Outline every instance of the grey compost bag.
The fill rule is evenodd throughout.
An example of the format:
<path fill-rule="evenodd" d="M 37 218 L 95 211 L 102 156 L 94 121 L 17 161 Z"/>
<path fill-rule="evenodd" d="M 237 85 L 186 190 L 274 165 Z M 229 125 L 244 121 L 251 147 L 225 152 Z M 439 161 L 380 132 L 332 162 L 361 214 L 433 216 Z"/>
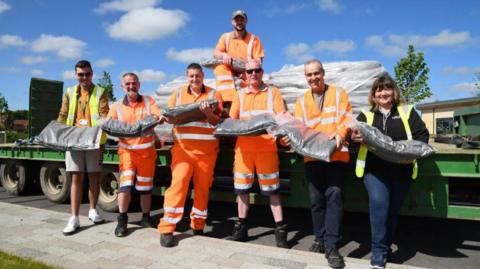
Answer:
<path fill-rule="evenodd" d="M 192 103 L 183 105 L 179 105 L 172 108 L 167 108 L 162 111 L 162 115 L 170 119 L 170 123 L 175 124 L 182 124 L 200 120 L 206 119 L 206 116 L 200 110 L 200 106 L 201 102 Z M 212 107 L 218 107 L 218 99 L 210 99 L 206 101 Z"/>
<path fill-rule="evenodd" d="M 214 132 L 214 135 L 221 136 L 245 136 L 258 135 L 266 132 L 267 128 L 276 124 L 274 117 L 270 114 L 266 113 L 254 116 L 247 120 L 243 120 L 228 118 L 219 124 Z"/>
<path fill-rule="evenodd" d="M 75 127 L 66 125 L 53 120 L 45 127 L 39 135 L 35 137 L 33 142 L 53 149 L 62 151 L 69 150 L 92 150 L 100 148 L 100 143 L 102 132 L 99 126 L 87 127 Z"/>
<path fill-rule="evenodd" d="M 435 149 L 431 146 L 421 141 L 413 140 L 392 141 L 390 137 L 385 135 L 378 129 L 363 122 L 357 122 L 356 127 L 361 133 L 363 138 L 364 143 L 370 152 L 387 161 L 395 163 L 400 163 L 403 161 L 409 161 L 425 157 L 435 153 Z"/>
<path fill-rule="evenodd" d="M 132 125 L 112 118 L 105 120 L 99 121 L 98 126 L 108 134 L 112 136 L 119 137 L 140 137 L 140 136 L 153 134 L 152 128 L 158 123 L 158 119 L 154 116 L 150 115 Z"/>
<path fill-rule="evenodd" d="M 157 140 L 165 143 L 169 143 L 170 144 L 174 142 L 173 131 L 173 126 L 172 124 L 164 123 L 156 126 L 154 130 L 156 137 Z"/>
<path fill-rule="evenodd" d="M 214 58 L 205 59 L 201 60 L 200 64 L 205 67 L 208 68 L 212 69 L 215 68 L 218 64 L 222 64 L 223 62 L 224 61 L 220 58 L 212 57 Z M 233 69 L 236 73 L 243 73 L 245 70 L 245 62 L 244 62 L 241 60 L 236 59 L 232 59 L 232 63 L 231 65 Z"/>
<path fill-rule="evenodd" d="M 269 128 L 269 133 L 277 137 L 288 136 L 290 140 L 290 147 L 298 154 L 320 160 L 328 162 L 330 161 L 330 157 L 336 149 L 336 140 L 330 140 L 326 134 L 317 131 L 307 126 L 301 121 L 293 117 L 287 113 L 276 115 L 275 119 L 278 125 Z"/>

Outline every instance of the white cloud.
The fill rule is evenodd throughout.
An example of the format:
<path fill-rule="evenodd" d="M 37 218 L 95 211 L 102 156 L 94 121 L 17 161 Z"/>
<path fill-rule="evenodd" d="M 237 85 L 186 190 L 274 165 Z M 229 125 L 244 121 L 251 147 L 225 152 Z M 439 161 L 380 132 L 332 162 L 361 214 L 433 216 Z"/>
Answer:
<path fill-rule="evenodd" d="M 17 68 L 13 67 L 0 67 L 0 73 L 12 73 L 20 71 Z"/>
<path fill-rule="evenodd" d="M 315 51 L 321 52 L 325 51 L 329 51 L 337 53 L 345 53 L 351 51 L 355 49 L 355 44 L 353 41 L 349 40 L 344 41 L 338 40 L 334 40 L 332 41 L 320 41 L 316 43 L 314 47 Z"/>
<path fill-rule="evenodd" d="M 35 76 L 40 76 L 44 74 L 45 72 L 43 70 L 37 69 L 32 69 L 31 72 L 32 75 Z"/>
<path fill-rule="evenodd" d="M 166 78 L 166 74 L 163 72 L 150 69 L 145 69 L 141 71 L 134 70 L 133 73 L 137 74 L 139 77 L 141 83 L 146 82 L 158 82 L 163 80 Z"/>
<path fill-rule="evenodd" d="M 463 66 L 461 67 L 446 67 L 442 69 L 442 73 L 446 75 L 471 75 L 480 72 L 480 67 L 475 68 L 473 67 L 469 67 Z"/>
<path fill-rule="evenodd" d="M 127 12 L 136 9 L 149 7 L 153 7 L 161 2 L 160 0 L 134 0 L 136 1 L 128 0 L 115 0 L 113 1 L 101 3 L 99 7 L 98 7 L 94 10 L 96 13 L 103 14 L 111 12 L 115 12 L 119 11 L 122 12 Z"/>
<path fill-rule="evenodd" d="M 115 61 L 113 59 L 109 58 L 103 58 L 101 59 L 100 59 L 95 62 L 95 66 L 102 68 L 108 67 L 114 65 L 115 63 Z"/>
<path fill-rule="evenodd" d="M 144 8 L 132 10 L 125 14 L 116 22 L 106 27 L 110 37 L 117 39 L 134 42 L 140 42 L 161 39 L 174 34 L 185 26 L 186 22 L 189 21 L 189 15 L 181 10 L 168 10 L 160 8 Z"/>
<path fill-rule="evenodd" d="M 47 59 L 45 57 L 41 56 L 25 56 L 20 59 L 20 62 L 26 65 L 32 65 L 40 63 L 47 61 Z"/>
<path fill-rule="evenodd" d="M 299 11 L 306 9 L 309 5 L 302 3 L 300 4 L 296 3 L 294 4 L 290 4 L 289 6 L 285 7 L 277 7 L 279 6 L 272 7 L 264 11 L 264 14 L 269 17 L 272 17 L 278 15 L 288 14 L 292 14 Z"/>
<path fill-rule="evenodd" d="M 305 61 L 314 58 L 314 53 L 320 53 L 329 52 L 341 57 L 345 56 L 349 52 L 355 49 L 357 47 L 353 41 L 349 40 L 341 41 L 343 40 L 322 41 L 322 40 L 312 45 L 304 43 L 293 43 L 284 48 L 283 52 L 289 60 L 293 60 L 298 63 L 305 62 Z"/>
<path fill-rule="evenodd" d="M 0 1 L 0 13 L 2 13 L 11 9 L 10 5 L 9 5 L 5 2 L 4 1 Z"/>
<path fill-rule="evenodd" d="M 169 59 L 176 61 L 185 63 L 200 62 L 201 59 L 207 59 L 212 57 L 213 53 L 213 48 L 196 48 L 188 49 L 177 51 L 173 48 L 170 48 L 166 53 L 166 57 Z"/>
<path fill-rule="evenodd" d="M 67 70 L 62 72 L 62 79 L 65 80 L 75 80 L 77 79 L 74 71 L 72 70 Z"/>
<path fill-rule="evenodd" d="M 318 0 L 316 3 L 320 8 L 323 11 L 330 12 L 334 14 L 339 14 L 343 8 L 340 3 L 336 0 Z"/>
<path fill-rule="evenodd" d="M 469 92 L 473 94 L 476 93 L 480 93 L 480 90 L 476 87 L 475 83 L 462 83 L 454 85 L 451 87 L 451 91 L 455 91 L 456 92 L 458 91 Z"/>
<path fill-rule="evenodd" d="M 83 50 L 86 46 L 86 43 L 80 40 L 67 36 L 55 36 L 46 34 L 42 34 L 40 37 L 32 42 L 32 50 L 36 52 L 51 52 L 57 54 L 57 56 L 63 59 L 75 59 L 79 58 L 82 54 Z"/>
<path fill-rule="evenodd" d="M 419 47 L 448 47 L 452 46 L 463 45 L 473 41 L 473 39 L 468 31 L 460 32 L 451 32 L 447 29 L 440 32 L 439 34 L 430 36 L 426 35 L 399 35 L 393 34 L 388 36 L 391 43 L 401 46 L 407 46 L 408 44 L 412 44 Z"/>
<path fill-rule="evenodd" d="M 24 46 L 28 43 L 21 38 L 21 37 L 14 35 L 1 35 L 0 38 L 0 48 L 7 47 L 17 47 Z"/>
<path fill-rule="evenodd" d="M 305 43 L 298 43 L 296 44 L 292 43 L 285 47 L 283 51 L 287 58 L 294 61 L 298 63 L 303 62 L 313 57 L 310 53 L 311 49 L 309 45 Z"/>
<path fill-rule="evenodd" d="M 381 54 L 388 57 L 399 57 L 405 54 L 406 49 L 400 46 L 394 45 L 389 45 L 384 42 L 383 37 L 376 35 L 372 36 L 366 37 L 365 44 L 368 46 L 373 48 Z"/>

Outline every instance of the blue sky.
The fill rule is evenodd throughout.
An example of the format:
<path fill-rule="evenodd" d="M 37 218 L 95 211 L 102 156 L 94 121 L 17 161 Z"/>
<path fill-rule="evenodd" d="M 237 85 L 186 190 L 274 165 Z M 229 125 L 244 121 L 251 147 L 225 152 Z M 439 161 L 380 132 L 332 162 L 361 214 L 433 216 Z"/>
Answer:
<path fill-rule="evenodd" d="M 140 73 L 143 92 L 151 93 L 161 84 L 182 75 L 187 64 L 210 55 L 221 33 L 231 30 L 230 15 L 235 9 L 244 9 L 249 17 L 247 29 L 261 38 L 266 51 L 264 66 L 267 72 L 277 71 L 286 64 L 299 64 L 307 58 L 316 57 L 325 62 L 373 60 L 380 61 L 392 75 L 395 63 L 405 55 L 408 44 L 412 43 L 418 51 L 423 51 L 430 70 L 429 84 L 434 94 L 432 100 L 442 100 L 469 97 L 474 93 L 474 73 L 480 71 L 480 0 L 455 1 L 437 0 L 368 1 L 342 0 L 285 1 L 281 0 L 244 1 L 120 0 L 109 1 L 21 0 L 0 0 L 0 91 L 7 99 L 10 109 L 28 109 L 28 89 L 31 76 L 64 81 L 66 86 L 73 85 L 73 65 L 80 59 L 89 59 L 92 63 L 97 80 L 103 70 L 110 72 L 115 86 L 115 95 L 119 97 L 123 95 L 119 85 L 119 76 L 127 70 Z M 213 77 L 211 71 L 207 71 L 207 77 Z"/>

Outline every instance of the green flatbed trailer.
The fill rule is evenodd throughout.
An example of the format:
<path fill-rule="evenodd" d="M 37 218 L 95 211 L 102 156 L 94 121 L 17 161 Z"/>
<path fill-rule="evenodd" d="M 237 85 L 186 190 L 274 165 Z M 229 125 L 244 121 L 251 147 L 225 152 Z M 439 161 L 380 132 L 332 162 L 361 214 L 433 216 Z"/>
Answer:
<path fill-rule="evenodd" d="M 480 150 L 472 150 L 458 149 L 452 145 L 432 143 L 438 153 L 419 161 L 419 176 L 414 182 L 402 210 L 403 215 L 480 220 Z M 40 146 L 16 146 L 12 144 L 0 145 L 0 175 L 3 185 L 9 192 L 19 195 L 31 188 L 36 182 L 40 183 L 43 192 L 49 200 L 56 202 L 65 202 L 68 198 L 71 180 L 64 168 L 64 153 Z M 309 198 L 303 170 L 303 158 L 293 152 L 279 151 L 282 203 L 289 207 L 310 207 Z M 215 171 L 215 176 L 210 199 L 234 202 L 232 170 L 233 158 L 232 146 L 223 145 L 220 150 Z M 116 147 L 106 147 L 104 154 L 104 172 L 102 178 L 99 205 L 104 210 L 113 211 L 117 210 L 116 199 L 118 168 L 118 156 Z M 349 162 L 348 177 L 345 183 L 344 193 L 345 209 L 349 211 L 368 212 L 368 199 L 362 180 L 354 177 L 354 161 Z M 170 183 L 171 177 L 169 165 L 171 161 L 169 147 L 158 149 L 154 194 L 162 195 Z M 252 193 L 250 198 L 251 204 L 264 204 L 269 201 L 257 193 Z"/>

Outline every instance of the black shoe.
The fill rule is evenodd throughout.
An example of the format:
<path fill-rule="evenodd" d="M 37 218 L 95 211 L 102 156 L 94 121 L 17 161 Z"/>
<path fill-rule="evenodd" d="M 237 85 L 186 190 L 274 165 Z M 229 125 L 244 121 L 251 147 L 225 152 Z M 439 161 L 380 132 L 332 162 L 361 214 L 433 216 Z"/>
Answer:
<path fill-rule="evenodd" d="M 193 235 L 198 235 L 199 236 L 204 235 L 204 231 L 202 230 L 193 229 Z"/>
<path fill-rule="evenodd" d="M 163 247 L 169 248 L 174 246 L 174 238 L 173 233 L 161 233 L 160 238 L 160 245 Z"/>
<path fill-rule="evenodd" d="M 284 224 L 280 226 L 275 228 L 275 235 L 276 243 L 277 247 L 282 248 L 289 248 L 287 241 L 287 226 L 288 225 Z"/>
<path fill-rule="evenodd" d="M 143 216 L 142 217 L 142 218 L 140 222 L 140 226 L 144 228 L 152 228 L 154 227 L 153 224 L 152 220 L 150 216 L 145 216 L 147 215 Z"/>
<path fill-rule="evenodd" d="M 127 230 L 128 216 L 126 215 L 124 216 L 120 215 L 116 218 L 118 222 L 114 232 L 116 237 L 123 237 L 127 235 Z"/>
<path fill-rule="evenodd" d="M 226 238 L 226 240 L 243 242 L 247 241 L 248 237 L 248 232 L 246 223 L 243 222 L 243 223 L 237 220 L 235 222 L 232 234 Z"/>
<path fill-rule="evenodd" d="M 343 256 L 339 253 L 337 248 L 330 248 L 332 249 L 327 249 L 325 253 L 325 258 L 327 259 L 328 263 L 328 265 L 332 268 L 344 268 L 345 266 L 344 260 Z"/>
<path fill-rule="evenodd" d="M 319 241 L 316 239 L 309 249 L 309 251 L 317 253 L 325 253 L 325 249 L 323 243 L 320 241 Z"/>

